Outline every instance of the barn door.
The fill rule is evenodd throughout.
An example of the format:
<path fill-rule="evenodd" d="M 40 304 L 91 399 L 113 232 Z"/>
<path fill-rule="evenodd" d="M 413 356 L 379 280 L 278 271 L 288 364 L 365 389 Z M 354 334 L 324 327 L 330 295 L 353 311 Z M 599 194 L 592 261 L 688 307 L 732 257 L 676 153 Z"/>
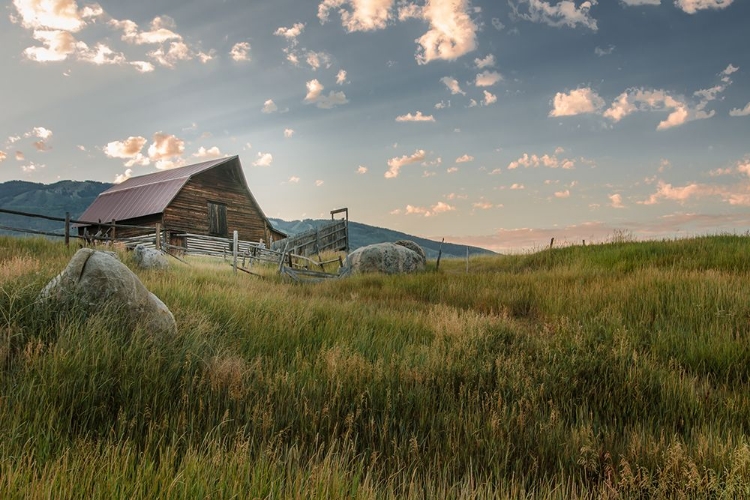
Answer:
<path fill-rule="evenodd" d="M 226 204 L 212 202 L 208 202 L 208 217 L 209 235 L 225 237 L 228 236 L 228 232 L 226 208 Z"/>

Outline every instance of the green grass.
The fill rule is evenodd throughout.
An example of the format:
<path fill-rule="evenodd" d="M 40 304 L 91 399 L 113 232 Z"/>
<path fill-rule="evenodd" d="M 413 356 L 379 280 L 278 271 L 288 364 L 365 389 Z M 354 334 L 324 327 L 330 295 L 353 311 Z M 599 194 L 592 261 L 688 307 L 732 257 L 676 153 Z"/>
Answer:
<path fill-rule="evenodd" d="M 180 331 L 174 338 L 153 337 L 147 330 L 124 331 L 116 316 L 42 310 L 33 303 L 42 287 L 63 268 L 75 250 L 40 239 L 0 239 L 0 498 L 199 498 L 492 498 L 636 498 L 685 497 L 740 498 L 750 493 L 750 237 L 724 235 L 675 241 L 573 246 L 523 255 L 472 258 L 468 274 L 463 260 L 442 260 L 440 269 L 409 276 L 360 276 L 317 284 L 294 284 L 267 272 L 265 278 L 233 273 L 227 264 L 186 266 L 174 260 L 167 272 L 138 272 L 145 285 L 171 307 Z"/>

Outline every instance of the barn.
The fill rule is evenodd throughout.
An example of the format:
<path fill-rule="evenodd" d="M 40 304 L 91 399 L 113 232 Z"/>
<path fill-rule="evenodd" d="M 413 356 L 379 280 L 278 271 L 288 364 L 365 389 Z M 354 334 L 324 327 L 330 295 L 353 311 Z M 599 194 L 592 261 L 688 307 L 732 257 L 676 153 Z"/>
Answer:
<path fill-rule="evenodd" d="M 170 236 L 170 243 L 180 245 L 184 233 L 224 237 L 230 237 L 236 229 L 241 240 L 270 242 L 287 237 L 284 233 L 273 228 L 248 187 L 238 155 L 131 178 L 101 193 L 79 218 L 85 223 L 78 225 L 78 234 L 93 234 L 102 229 L 97 223 L 116 223 L 116 238 L 140 235 L 152 231 L 143 227 L 155 227 L 158 223 Z M 142 226 L 138 228 L 119 227 L 120 225 Z"/>

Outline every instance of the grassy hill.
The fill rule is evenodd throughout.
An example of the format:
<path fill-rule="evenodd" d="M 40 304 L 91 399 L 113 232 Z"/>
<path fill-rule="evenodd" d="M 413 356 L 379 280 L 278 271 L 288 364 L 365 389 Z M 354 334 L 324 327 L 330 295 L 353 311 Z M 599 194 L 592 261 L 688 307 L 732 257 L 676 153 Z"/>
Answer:
<path fill-rule="evenodd" d="M 0 238 L 0 497 L 5 498 L 561 498 L 747 498 L 750 486 L 750 237 L 716 236 L 668 242 L 626 242 L 554 249 L 527 255 L 473 257 L 467 274 L 462 260 L 448 258 L 439 270 L 406 276 L 361 276 L 311 285 L 294 284 L 277 277 L 234 276 L 226 264 L 173 263 L 166 272 L 138 272 L 145 285 L 172 309 L 180 331 L 175 338 L 155 338 L 147 331 L 124 332 L 116 316 L 42 310 L 33 305 L 40 288 L 63 268 L 74 251 L 41 239 Z"/>

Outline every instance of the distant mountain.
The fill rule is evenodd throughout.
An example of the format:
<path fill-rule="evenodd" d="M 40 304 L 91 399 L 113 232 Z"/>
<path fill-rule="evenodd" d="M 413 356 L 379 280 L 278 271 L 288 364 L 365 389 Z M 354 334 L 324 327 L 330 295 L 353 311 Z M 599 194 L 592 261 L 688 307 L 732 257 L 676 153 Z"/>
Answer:
<path fill-rule="evenodd" d="M 78 218 L 101 192 L 109 188 L 111 184 L 92 181 L 76 181 L 64 180 L 51 184 L 45 184 L 22 181 L 10 181 L 0 184 L 0 208 L 22 212 L 64 218 L 66 211 L 70 212 L 72 220 Z M 7 231 L 7 227 L 30 229 L 49 232 L 62 233 L 64 224 L 59 222 L 0 213 L 0 234 L 20 234 L 16 232 Z"/>
<path fill-rule="evenodd" d="M 77 219 L 100 193 L 113 185 L 94 181 L 73 181 L 65 180 L 50 184 L 45 184 L 22 181 L 11 181 L 0 184 L 0 208 L 22 212 L 31 213 L 63 218 L 68 210 L 72 219 Z M 440 247 L 440 242 L 417 237 L 400 232 L 351 221 L 349 225 L 350 246 L 352 250 L 375 243 L 395 241 L 405 239 L 414 241 L 424 248 L 428 258 L 436 258 Z M 0 234 L 19 234 L 6 228 L 21 228 L 63 234 L 63 223 L 0 213 Z M 287 221 L 271 218 L 272 224 L 283 232 L 292 235 L 310 230 L 329 221 L 308 219 L 299 221 Z M 465 257 L 467 246 L 445 243 L 442 246 L 442 255 L 448 257 Z M 476 247 L 469 247 L 469 255 L 490 254 L 494 252 Z"/>
<path fill-rule="evenodd" d="M 388 242 L 393 242 L 404 239 L 411 240 L 419 244 L 425 251 L 428 257 L 433 259 L 437 257 L 441 245 L 440 241 L 431 240 L 414 236 L 401 232 L 356 222 L 349 220 L 349 231 L 350 249 L 352 250 L 375 243 Z M 317 227 L 331 221 L 310 219 L 291 221 L 285 221 L 280 219 L 270 218 L 271 223 L 280 230 L 288 234 L 292 235 L 316 229 Z M 447 257 L 465 257 L 467 246 L 443 242 L 442 247 L 442 256 Z M 493 254 L 490 250 L 469 246 L 469 255 Z"/>

